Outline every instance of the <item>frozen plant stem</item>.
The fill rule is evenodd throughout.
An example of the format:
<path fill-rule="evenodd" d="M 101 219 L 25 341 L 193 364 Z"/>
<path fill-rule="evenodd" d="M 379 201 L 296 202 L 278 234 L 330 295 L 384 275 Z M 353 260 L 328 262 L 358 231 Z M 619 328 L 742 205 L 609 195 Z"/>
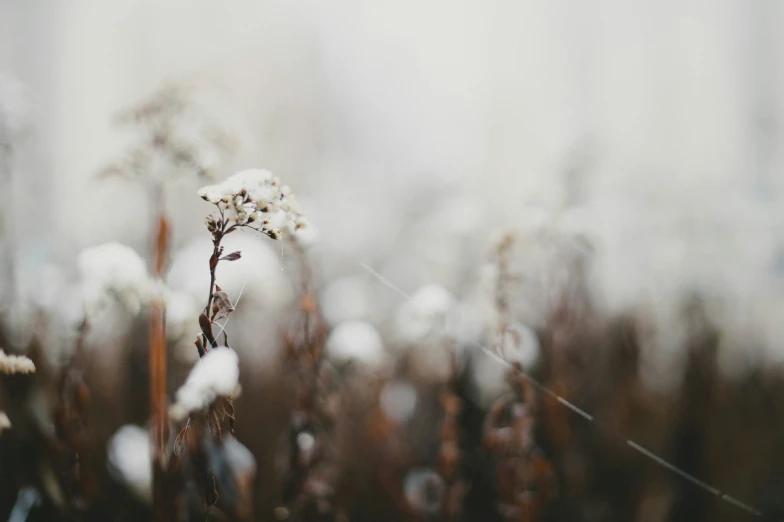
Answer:
<path fill-rule="evenodd" d="M 159 291 L 152 300 L 150 322 L 150 354 L 149 358 L 150 390 L 151 432 L 153 475 L 153 503 L 156 520 L 166 520 L 165 502 L 167 497 L 165 484 L 164 451 L 166 438 L 167 412 L 166 384 L 167 380 L 165 313 L 165 304 Z M 154 273 L 158 284 L 163 280 L 169 233 L 169 226 L 163 210 L 162 190 L 153 190 L 153 206 L 155 218 L 155 224 L 153 251 Z"/>

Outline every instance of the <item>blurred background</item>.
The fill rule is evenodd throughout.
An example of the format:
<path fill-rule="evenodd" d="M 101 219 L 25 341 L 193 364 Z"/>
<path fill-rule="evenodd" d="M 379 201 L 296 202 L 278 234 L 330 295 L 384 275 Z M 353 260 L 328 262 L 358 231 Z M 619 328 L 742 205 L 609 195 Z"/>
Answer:
<path fill-rule="evenodd" d="M 0 172 L 2 176 L 3 350 L 36 355 L 35 385 L 10 376 L 5 400 L 13 428 L 52 406 L 34 392 L 72 363 L 74 350 L 96 275 L 117 259 L 87 249 L 115 241 L 152 260 L 151 230 L 162 208 L 170 221 L 171 240 L 166 272 L 171 394 L 176 391 L 199 356 L 192 344 L 209 279 L 210 238 L 202 222 L 212 208 L 195 194 L 198 188 L 250 167 L 269 169 L 292 187 L 312 227 L 305 252 L 313 274 L 304 277 L 294 249 L 241 233 L 231 238 L 243 259 L 220 269 L 218 282 L 235 302 L 236 316 L 227 328 L 242 362 L 237 439 L 251 450 L 259 467 L 253 505 L 257 519 L 284 518 L 273 462 L 293 406 L 273 390 L 297 384 L 280 372 L 285 333 L 296 327 L 299 297 L 312 291 L 323 315 L 327 359 L 362 361 L 338 386 L 378 390 L 375 406 L 397 420 L 370 439 L 399 437 L 411 456 L 405 469 L 383 474 L 384 461 L 360 470 L 339 448 L 331 516 L 345 519 L 580 520 L 745 520 L 755 518 L 644 459 L 563 407 L 526 388 L 480 347 L 491 347 L 623 437 L 634 437 L 686 471 L 772 516 L 784 507 L 780 500 L 784 404 L 781 400 L 784 321 L 784 176 L 784 32 L 784 5 L 774 0 L 622 1 L 287 1 L 188 2 L 179 0 L 122 2 L 0 0 Z M 125 302 L 107 304 L 86 335 L 86 382 L 93 398 L 95 454 L 105 456 L 109 438 L 124 424 L 146 425 L 146 297 L 139 311 Z M 499 470 L 516 450 L 502 450 L 492 469 L 481 467 L 494 405 L 510 393 L 527 406 L 533 434 L 522 451 L 530 465 L 533 443 L 552 467 L 552 495 L 524 473 L 506 501 Z M 153 158 L 132 176 L 102 174 L 130 164 L 150 125 L 119 121 L 169 88 L 183 94 L 189 109 L 175 116 L 170 130 L 190 153 L 188 164 Z M 460 398 L 460 510 L 445 512 L 455 481 L 442 475 L 428 502 L 414 496 L 410 469 L 437 468 L 438 442 L 450 412 L 444 389 Z M 15 471 L 3 486 L 9 514 L 27 487 L 37 487 L 37 506 L 50 502 L 40 479 Z M 344 403 L 337 417 L 354 416 L 334 439 L 360 437 L 370 406 Z M 112 521 L 105 507 L 114 494 L 103 491 L 79 516 Z M 379 486 L 365 492 L 356 477 L 377 474 Z M 127 255 L 114 278 L 131 286 Z M 537 508 L 519 498 L 520 491 L 534 491 Z M 45 434 L 48 420 L 37 420 L 27 429 Z M 144 502 L 129 498 L 140 514 L 145 519 Z"/>

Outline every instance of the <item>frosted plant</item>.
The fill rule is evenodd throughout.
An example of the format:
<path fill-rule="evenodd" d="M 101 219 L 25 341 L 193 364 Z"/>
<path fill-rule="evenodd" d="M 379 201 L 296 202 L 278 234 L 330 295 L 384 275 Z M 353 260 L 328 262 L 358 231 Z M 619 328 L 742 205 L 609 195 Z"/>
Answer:
<path fill-rule="evenodd" d="M 139 128 L 139 142 L 128 149 L 121 159 L 103 170 L 101 176 L 113 175 L 145 182 L 160 182 L 163 177 L 185 173 L 194 173 L 201 177 L 210 177 L 217 173 L 224 159 L 234 153 L 237 147 L 235 138 L 215 124 L 193 100 L 186 89 L 175 86 L 166 86 L 153 94 L 146 100 L 118 115 L 117 120 L 120 125 Z"/>
<path fill-rule="evenodd" d="M 33 362 L 28 357 L 21 355 L 8 355 L 2 350 L 0 350 L 0 372 L 7 375 L 14 374 L 25 374 L 34 373 L 36 368 Z"/>
<path fill-rule="evenodd" d="M 78 263 L 86 309 L 88 316 L 96 314 L 105 309 L 112 299 L 118 300 L 132 314 L 137 314 L 145 303 L 154 295 L 156 287 L 149 277 L 144 260 L 130 247 L 114 242 L 112 242 L 84 249 L 79 255 Z"/>
<path fill-rule="evenodd" d="M 218 211 L 208 216 L 206 220 L 207 229 L 214 234 L 226 235 L 238 227 L 247 227 L 265 234 L 273 239 L 281 239 L 284 229 L 291 231 L 306 227 L 306 223 L 297 203 L 288 186 L 281 186 L 278 178 L 273 176 L 269 171 L 258 169 L 250 169 L 241 171 L 230 177 L 220 184 L 205 186 L 197 192 L 204 200 L 216 205 Z"/>
<path fill-rule="evenodd" d="M 206 226 L 212 237 L 212 253 L 209 259 L 210 282 L 207 303 L 199 317 L 200 334 L 195 343 L 200 358 L 191 371 L 185 383 L 176 394 L 176 402 L 171 408 L 169 417 L 177 421 L 188 420 L 174 442 L 175 456 L 200 445 L 203 449 L 216 441 L 223 446 L 225 423 L 230 436 L 234 434 L 234 406 L 232 400 L 239 392 L 239 361 L 236 353 L 230 348 L 224 322 L 219 333 L 214 333 L 213 324 L 222 319 L 228 319 L 234 308 L 229 296 L 216 282 L 217 269 L 220 261 L 238 261 L 242 252 L 236 251 L 224 255 L 224 236 L 243 228 L 259 232 L 273 239 L 283 238 L 283 229 L 294 231 L 305 226 L 304 218 L 289 188 L 280 184 L 279 180 L 266 171 L 258 169 L 239 171 L 220 184 L 205 186 L 198 191 L 199 196 L 217 208 L 206 219 Z M 201 488 L 200 495 L 208 506 L 218 501 L 216 467 L 197 466 L 193 473 L 200 476 L 209 487 Z M 216 338 L 222 333 L 223 337 L 220 344 Z"/>
<path fill-rule="evenodd" d="M 176 393 L 176 403 L 171 409 L 171 416 L 176 419 L 183 419 L 188 414 L 207 408 L 219 397 L 233 397 L 239 393 L 239 362 L 236 352 L 226 347 L 218 347 L 211 350 L 199 359 L 191 371 L 185 383 Z"/>
<path fill-rule="evenodd" d="M 199 320 L 202 331 L 202 337 L 196 341 L 199 354 L 203 356 L 208 345 L 215 348 L 218 344 L 212 332 L 212 324 L 217 320 L 227 317 L 234 309 L 228 296 L 216 283 L 216 269 L 220 261 L 235 261 L 241 258 L 241 252 L 237 251 L 224 255 L 224 248 L 222 242 L 225 236 L 239 229 L 248 229 L 259 232 L 273 239 L 282 239 L 284 229 L 292 231 L 305 227 L 306 222 L 289 187 L 284 185 L 268 171 L 259 169 L 249 169 L 238 172 L 219 184 L 206 186 L 197 191 L 204 200 L 215 205 L 216 211 L 208 215 L 205 221 L 206 226 L 213 238 L 213 253 L 209 260 L 210 274 L 210 286 L 207 304 Z M 224 330 L 224 344 L 228 344 Z"/>

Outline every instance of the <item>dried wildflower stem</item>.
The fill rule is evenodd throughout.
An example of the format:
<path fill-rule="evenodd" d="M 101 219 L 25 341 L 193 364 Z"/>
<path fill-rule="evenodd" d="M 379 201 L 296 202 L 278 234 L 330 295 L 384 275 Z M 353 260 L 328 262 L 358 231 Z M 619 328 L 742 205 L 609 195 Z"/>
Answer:
<path fill-rule="evenodd" d="M 156 520 L 166 520 L 167 510 L 165 506 L 167 497 L 166 490 L 164 454 L 167 422 L 167 395 L 166 391 L 167 377 L 165 312 L 165 304 L 161 295 L 156 295 L 151 304 L 149 358 L 150 392 L 151 430 L 153 476 L 153 503 Z M 162 281 L 165 267 L 169 233 L 169 225 L 163 211 L 162 192 L 157 190 L 155 196 L 156 224 L 153 249 L 154 270 L 157 281 Z"/>
<path fill-rule="evenodd" d="M 514 243 L 514 237 L 510 234 L 505 234 L 497 246 L 496 251 L 497 265 L 498 271 L 495 292 L 495 303 L 498 317 L 496 347 L 496 351 L 503 349 L 504 337 L 510 321 L 510 314 L 509 299 L 506 291 L 506 287 L 512 278 L 509 267 L 509 263 L 510 250 Z"/>
<path fill-rule="evenodd" d="M 289 463 L 284 480 L 283 504 L 293 520 L 333 520 L 335 515 L 334 495 L 336 476 L 336 467 L 330 439 L 335 421 L 334 412 L 327 406 L 331 391 L 325 380 L 322 370 L 325 353 L 326 326 L 313 291 L 314 283 L 313 271 L 302 245 L 296 239 L 289 242 L 299 263 L 300 273 L 300 312 L 293 331 L 286 337 L 287 357 L 297 375 L 296 401 L 289 428 Z M 300 443 L 301 437 L 312 437 L 315 451 Z"/>
<path fill-rule="evenodd" d="M 463 499 L 465 492 L 465 484 L 460 472 L 461 460 L 460 437 L 460 418 L 462 407 L 462 401 L 458 393 L 458 383 L 459 373 L 456 355 L 452 357 L 450 373 L 446 386 L 441 395 L 441 401 L 444 412 L 444 418 L 441 428 L 441 439 L 438 456 L 437 467 L 439 474 L 442 478 L 446 487 L 441 513 L 443 521 L 461 520 Z"/>

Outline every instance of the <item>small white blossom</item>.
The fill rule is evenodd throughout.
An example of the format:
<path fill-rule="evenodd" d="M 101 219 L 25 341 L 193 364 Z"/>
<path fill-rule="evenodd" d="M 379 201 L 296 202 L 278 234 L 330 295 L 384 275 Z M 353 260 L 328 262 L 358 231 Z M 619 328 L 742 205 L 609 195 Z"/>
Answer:
<path fill-rule="evenodd" d="M 263 233 L 274 239 L 279 239 L 283 234 L 282 230 L 296 231 L 307 226 L 294 196 L 288 186 L 281 186 L 279 180 L 268 171 L 260 169 L 249 169 L 238 172 L 219 184 L 202 187 L 198 192 L 199 196 L 218 207 L 218 212 L 209 216 L 207 226 L 210 231 L 227 229 L 232 226 L 247 226 Z"/>
<path fill-rule="evenodd" d="M 9 374 L 23 374 L 34 373 L 36 369 L 34 363 L 28 357 L 21 355 L 8 355 L 2 350 L 0 350 L 0 373 Z"/>
<path fill-rule="evenodd" d="M 143 502 L 150 503 L 152 496 L 152 474 L 150 436 L 147 431 L 140 427 L 133 425 L 124 425 L 115 433 L 109 441 L 107 450 L 110 472 Z"/>
<path fill-rule="evenodd" d="M 352 361 L 371 367 L 378 367 L 383 365 L 386 359 L 382 339 L 375 327 L 364 321 L 350 320 L 341 322 L 332 331 L 327 341 L 327 353 L 330 358 L 339 363 L 345 363 Z"/>
<path fill-rule="evenodd" d="M 403 340 L 409 342 L 421 342 L 430 338 L 444 335 L 446 326 L 447 316 L 454 302 L 452 295 L 442 286 L 434 284 L 428 284 L 417 290 L 400 308 L 397 313 L 396 322 L 398 333 Z"/>
<path fill-rule="evenodd" d="M 154 286 L 149 278 L 144 260 L 130 247 L 114 242 L 112 242 L 84 249 L 79 255 L 78 264 L 88 316 L 106 308 L 111 298 L 118 299 L 131 314 L 137 314 L 144 303 L 148 302 L 151 295 L 155 293 Z"/>
<path fill-rule="evenodd" d="M 529 369 L 538 361 L 541 351 L 539 341 L 533 330 L 523 324 L 515 323 L 506 328 L 503 337 L 501 349 L 501 355 L 507 362 L 520 364 L 525 369 Z"/>
<path fill-rule="evenodd" d="M 176 403 L 171 410 L 172 417 L 176 419 L 184 418 L 189 413 L 203 409 L 211 404 L 219 397 L 230 397 L 236 395 L 239 389 L 239 362 L 237 354 L 232 349 L 225 347 L 216 347 L 201 357 L 191 371 L 185 383 L 176 393 Z"/>
<path fill-rule="evenodd" d="M 0 411 L 0 432 L 4 431 L 11 428 L 12 426 L 10 420 L 5 412 Z"/>
<path fill-rule="evenodd" d="M 387 418 L 399 424 L 403 424 L 412 418 L 416 409 L 418 395 L 416 390 L 412 384 L 406 381 L 390 381 L 385 384 L 379 396 L 379 405 Z"/>

